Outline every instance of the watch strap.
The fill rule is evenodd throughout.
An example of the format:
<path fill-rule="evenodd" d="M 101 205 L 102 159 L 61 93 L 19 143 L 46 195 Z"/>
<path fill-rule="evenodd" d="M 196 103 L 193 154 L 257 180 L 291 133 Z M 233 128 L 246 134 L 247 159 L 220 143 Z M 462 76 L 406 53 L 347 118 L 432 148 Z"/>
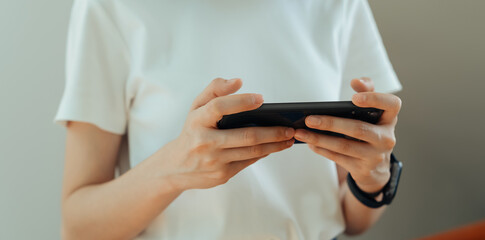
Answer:
<path fill-rule="evenodd" d="M 347 176 L 347 182 L 350 190 L 357 199 L 363 204 L 371 208 L 378 208 L 386 204 L 390 204 L 395 196 L 401 172 L 402 163 L 398 161 L 392 153 L 391 156 L 390 169 L 391 175 L 389 180 L 386 184 L 379 192 L 372 193 L 368 193 L 361 190 L 357 185 L 349 172 Z M 383 196 L 381 201 L 377 201 L 375 198 L 383 192 Z"/>
<path fill-rule="evenodd" d="M 349 173 L 347 176 L 347 181 L 349 188 L 352 193 L 360 202 L 368 207 L 373 208 L 378 208 L 384 205 L 384 197 L 381 201 L 377 201 L 375 198 L 377 196 L 382 192 L 382 190 L 378 192 L 373 194 L 369 194 L 361 190 L 357 185 L 354 180 Z"/>

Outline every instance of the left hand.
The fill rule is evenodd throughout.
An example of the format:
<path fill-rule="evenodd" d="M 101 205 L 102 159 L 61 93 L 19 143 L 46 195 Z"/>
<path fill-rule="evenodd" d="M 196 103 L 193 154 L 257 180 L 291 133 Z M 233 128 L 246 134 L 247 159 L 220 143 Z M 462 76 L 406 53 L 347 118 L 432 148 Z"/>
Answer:
<path fill-rule="evenodd" d="M 396 143 L 394 131 L 397 123 L 397 117 L 401 107 L 401 102 L 400 98 L 392 94 L 378 93 L 374 92 L 374 86 L 372 81 L 368 78 L 353 79 L 351 83 L 352 88 L 357 92 L 352 98 L 352 102 L 359 107 L 371 107 L 384 110 L 380 120 L 376 125 L 357 120 L 328 116 L 318 115 L 308 116 L 305 120 L 306 125 L 310 128 L 340 133 L 363 141 L 363 142 L 316 133 L 302 129 L 298 129 L 295 134 L 296 139 L 307 143 L 310 149 L 316 153 L 336 162 L 337 164 L 348 171 L 362 190 L 366 192 L 377 192 L 387 183 L 390 177 L 390 156 Z"/>

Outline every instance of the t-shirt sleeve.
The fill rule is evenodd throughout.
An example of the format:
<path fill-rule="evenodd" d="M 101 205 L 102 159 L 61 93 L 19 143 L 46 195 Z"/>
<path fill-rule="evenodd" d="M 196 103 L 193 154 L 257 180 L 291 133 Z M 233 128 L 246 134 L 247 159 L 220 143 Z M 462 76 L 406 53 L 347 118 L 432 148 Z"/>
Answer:
<path fill-rule="evenodd" d="M 66 61 L 66 86 L 54 122 L 64 125 L 69 121 L 77 121 L 91 123 L 106 131 L 118 134 L 124 134 L 126 130 L 128 109 L 125 97 L 126 82 L 129 74 L 129 52 L 126 44 L 117 26 L 106 10 L 101 1 L 93 0 L 76 0 L 73 6 L 68 34 Z"/>
<path fill-rule="evenodd" d="M 342 61 L 343 70 L 342 75 L 341 100 L 349 100 L 355 92 L 350 85 L 350 81 L 355 78 L 368 77 L 374 81 L 376 92 L 395 92 L 401 90 L 402 87 L 390 62 L 367 0 L 348 0 L 344 12 L 344 21 L 342 39 Z"/>

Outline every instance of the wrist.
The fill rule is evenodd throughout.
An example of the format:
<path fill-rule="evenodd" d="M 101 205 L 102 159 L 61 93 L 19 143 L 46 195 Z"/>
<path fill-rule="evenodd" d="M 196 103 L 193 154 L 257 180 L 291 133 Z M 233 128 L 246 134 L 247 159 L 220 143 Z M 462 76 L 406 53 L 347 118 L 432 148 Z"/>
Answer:
<path fill-rule="evenodd" d="M 356 185 L 363 191 L 370 194 L 377 193 L 381 191 L 385 186 L 389 180 L 390 178 L 390 172 L 387 172 L 387 173 L 373 181 L 369 183 L 363 183 L 360 181 L 356 181 Z"/>
<path fill-rule="evenodd" d="M 382 183 L 379 184 L 380 181 L 373 181 L 376 179 L 381 179 L 380 177 L 367 181 L 373 184 L 363 184 L 362 179 L 359 179 L 360 188 L 357 184 L 355 180 L 350 173 L 347 176 L 347 184 L 350 190 L 357 200 L 358 200 L 364 205 L 371 208 L 378 208 L 384 205 L 389 205 L 395 197 L 402 169 L 402 163 L 395 158 L 393 154 L 391 154 L 390 169 L 387 176 L 383 179 L 383 183 L 387 178 L 387 181 L 382 188 Z M 370 192 L 375 191 L 377 192 Z"/>
<path fill-rule="evenodd" d="M 175 157 L 169 149 L 174 146 L 170 146 L 172 142 L 171 142 L 159 149 L 156 153 L 149 157 L 146 161 L 146 174 L 151 176 L 155 183 L 155 188 L 157 193 L 162 196 L 167 195 L 178 195 L 185 191 L 179 183 L 175 180 L 176 176 L 175 171 L 171 170 L 174 167 L 170 167 L 169 164 Z"/>
<path fill-rule="evenodd" d="M 173 195 L 177 195 L 177 196 L 184 192 L 186 189 L 181 188 L 174 180 L 170 175 L 165 175 L 167 176 L 160 177 L 158 180 L 158 184 L 157 188 L 160 196 Z"/>

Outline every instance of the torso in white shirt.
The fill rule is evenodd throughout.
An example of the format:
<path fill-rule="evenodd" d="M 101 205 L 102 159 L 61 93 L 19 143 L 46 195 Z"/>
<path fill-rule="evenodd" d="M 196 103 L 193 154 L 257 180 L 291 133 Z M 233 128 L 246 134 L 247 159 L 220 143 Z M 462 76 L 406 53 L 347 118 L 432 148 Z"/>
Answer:
<path fill-rule="evenodd" d="M 232 78 L 237 77 L 243 80 L 242 92 L 262 93 L 266 102 L 334 101 L 350 96 L 349 75 L 374 77 L 378 90 L 393 91 L 400 87 L 380 41 L 366 2 L 359 0 L 305 0 L 229 1 L 93 0 L 78 0 L 75 4 L 71 23 L 66 92 L 56 120 L 81 120 L 91 122 L 109 131 L 121 134 L 127 133 L 127 143 L 122 151 L 120 163 L 124 169 L 137 165 L 179 134 L 192 101 L 212 79 L 217 77 Z M 333 162 L 310 151 L 306 145 L 300 144 L 282 152 L 270 155 L 241 172 L 225 184 L 211 189 L 187 191 L 180 195 L 137 239 L 185 240 L 195 239 L 331 239 L 343 231 L 344 225 L 339 199 L 336 169 Z M 370 66 L 368 72 L 361 72 L 359 66 L 349 66 L 349 58 L 359 57 L 361 53 L 353 53 L 352 36 L 362 30 L 361 41 L 376 45 L 375 49 L 364 49 L 370 60 L 361 64 Z M 92 106 L 79 100 L 82 96 L 93 98 L 102 106 Z M 103 95 L 103 88 L 112 88 L 124 90 Z M 102 59 L 94 63 L 89 54 Z M 108 84 L 96 84 L 112 77 Z M 86 95 L 92 87 L 96 93 Z"/>

